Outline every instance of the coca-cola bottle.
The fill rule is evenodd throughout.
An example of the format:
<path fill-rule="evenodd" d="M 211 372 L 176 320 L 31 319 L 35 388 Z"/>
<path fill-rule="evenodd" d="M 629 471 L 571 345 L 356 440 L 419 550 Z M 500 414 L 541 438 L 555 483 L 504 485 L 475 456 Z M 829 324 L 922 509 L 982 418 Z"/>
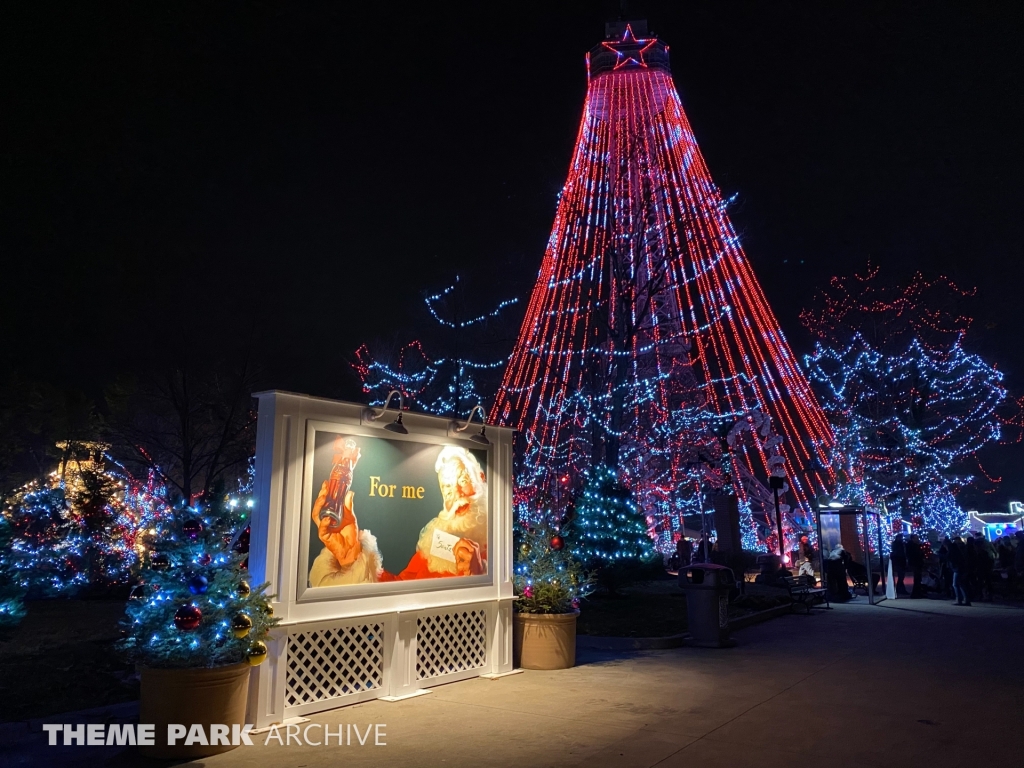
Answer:
<path fill-rule="evenodd" d="M 351 485 L 354 468 L 361 454 L 355 440 L 338 436 L 334 442 L 333 466 L 327 484 L 327 495 L 320 513 L 320 520 L 327 516 L 332 521 L 328 526 L 328 531 L 335 532 L 341 528 L 343 513 L 344 501 Z"/>

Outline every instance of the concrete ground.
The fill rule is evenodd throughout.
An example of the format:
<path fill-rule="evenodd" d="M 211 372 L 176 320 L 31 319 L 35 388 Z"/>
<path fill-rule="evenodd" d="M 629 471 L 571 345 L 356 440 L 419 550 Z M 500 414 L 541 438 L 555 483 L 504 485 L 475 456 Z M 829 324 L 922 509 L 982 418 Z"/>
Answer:
<path fill-rule="evenodd" d="M 431 694 L 394 703 L 374 701 L 312 716 L 311 722 L 331 726 L 384 724 L 386 746 L 342 746 L 286 746 L 258 744 L 192 763 L 211 768 L 313 766 L 459 767 L 624 766 L 763 768 L 800 765 L 929 767 L 1023 764 L 1024 752 L 1019 729 L 1024 721 L 1024 609 L 976 603 L 973 607 L 957 607 L 943 601 L 902 599 L 871 608 L 864 599 L 810 616 L 791 615 L 739 631 L 737 648 L 720 650 L 690 648 L 632 653 L 583 652 L 575 669 L 549 672 L 531 671 L 493 681 L 477 679 L 435 688 Z M 141 760 L 131 749 L 114 754 L 99 748 L 47 748 L 40 733 L 32 744 L 22 741 L 8 755 L 9 764 L 149 766 L 168 763 Z"/>
<path fill-rule="evenodd" d="M 834 766 L 930 766 L 1020 765 L 1024 759 L 1019 730 L 1024 719 L 1024 610 L 979 604 L 965 609 L 938 600 L 897 600 L 877 607 L 852 603 L 810 616 L 788 616 L 738 632 L 739 647 L 723 650 L 687 648 L 644 653 L 584 655 L 575 669 L 549 672 L 531 671 L 494 681 L 479 679 L 438 687 L 432 694 L 394 703 L 375 701 L 315 716 L 311 721 L 325 724 L 354 723 L 364 732 L 367 724 L 386 723 L 386 746 L 307 747 L 270 745 L 245 748 L 201 761 L 211 768 L 242 766 L 389 766 L 513 766 L 517 768 L 548 766 L 690 766 L 739 768 L 823 764 Z"/>

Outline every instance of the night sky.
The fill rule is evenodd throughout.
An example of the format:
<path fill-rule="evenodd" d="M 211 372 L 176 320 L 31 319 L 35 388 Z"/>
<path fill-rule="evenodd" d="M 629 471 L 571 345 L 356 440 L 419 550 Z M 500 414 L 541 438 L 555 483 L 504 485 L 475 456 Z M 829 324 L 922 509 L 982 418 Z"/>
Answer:
<path fill-rule="evenodd" d="M 348 363 L 359 343 L 376 338 L 411 340 L 423 319 L 419 298 L 463 275 L 484 307 L 511 296 L 526 297 L 537 272 L 575 138 L 586 88 L 584 54 L 602 38 L 607 2 L 483 3 L 457 10 L 450 4 L 372 3 L 355 12 L 347 4 L 8 3 L 0 14 L 0 229 L 2 365 L 90 390 L 99 389 L 116 371 L 160 356 L 170 342 L 231 353 L 252 337 L 268 386 L 348 399 L 360 396 Z M 1024 347 L 1019 341 L 1022 267 L 1022 12 L 1019 2 L 682 2 L 631 4 L 669 44 L 675 81 L 713 177 L 726 196 L 739 195 L 731 213 L 756 272 L 797 353 L 810 347 L 796 316 L 831 275 L 861 270 L 869 258 L 894 278 L 920 270 L 979 288 L 968 347 L 1005 370 L 1011 392 L 1024 395 Z M 1024 497 L 1024 449 L 989 450 L 985 465 L 1006 480 L 981 506 L 1001 510 L 1008 499 Z"/>

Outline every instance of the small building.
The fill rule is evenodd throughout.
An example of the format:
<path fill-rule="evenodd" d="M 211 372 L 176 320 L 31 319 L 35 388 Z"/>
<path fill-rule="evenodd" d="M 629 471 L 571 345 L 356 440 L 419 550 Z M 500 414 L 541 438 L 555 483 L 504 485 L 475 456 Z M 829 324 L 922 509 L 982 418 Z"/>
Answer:
<path fill-rule="evenodd" d="M 1011 536 L 1018 531 L 1024 531 L 1024 503 L 1015 501 L 1009 503 L 1009 512 L 989 512 L 983 513 L 968 510 L 971 532 L 981 531 L 985 538 L 990 541 L 996 540 L 1003 536 Z"/>

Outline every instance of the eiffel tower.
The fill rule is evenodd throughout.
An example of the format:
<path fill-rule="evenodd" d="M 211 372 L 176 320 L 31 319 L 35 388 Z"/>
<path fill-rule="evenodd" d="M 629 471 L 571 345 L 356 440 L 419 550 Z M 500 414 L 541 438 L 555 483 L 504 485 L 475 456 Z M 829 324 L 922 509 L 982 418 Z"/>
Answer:
<path fill-rule="evenodd" d="M 722 423 L 757 422 L 724 458 L 717 483 L 730 474 L 737 494 L 761 515 L 775 514 L 765 507 L 768 474 L 786 474 L 785 512 L 810 519 L 811 500 L 832 485 L 828 461 L 833 435 L 749 264 L 699 150 L 672 79 L 667 44 L 648 32 L 645 21 L 609 23 L 605 38 L 587 57 L 589 85 L 575 148 L 535 287 L 491 417 L 524 433 L 537 484 L 554 477 L 569 485 L 585 467 L 601 462 L 619 466 L 655 531 L 677 528 L 685 506 L 678 490 L 694 483 L 694 469 L 718 443 Z"/>

